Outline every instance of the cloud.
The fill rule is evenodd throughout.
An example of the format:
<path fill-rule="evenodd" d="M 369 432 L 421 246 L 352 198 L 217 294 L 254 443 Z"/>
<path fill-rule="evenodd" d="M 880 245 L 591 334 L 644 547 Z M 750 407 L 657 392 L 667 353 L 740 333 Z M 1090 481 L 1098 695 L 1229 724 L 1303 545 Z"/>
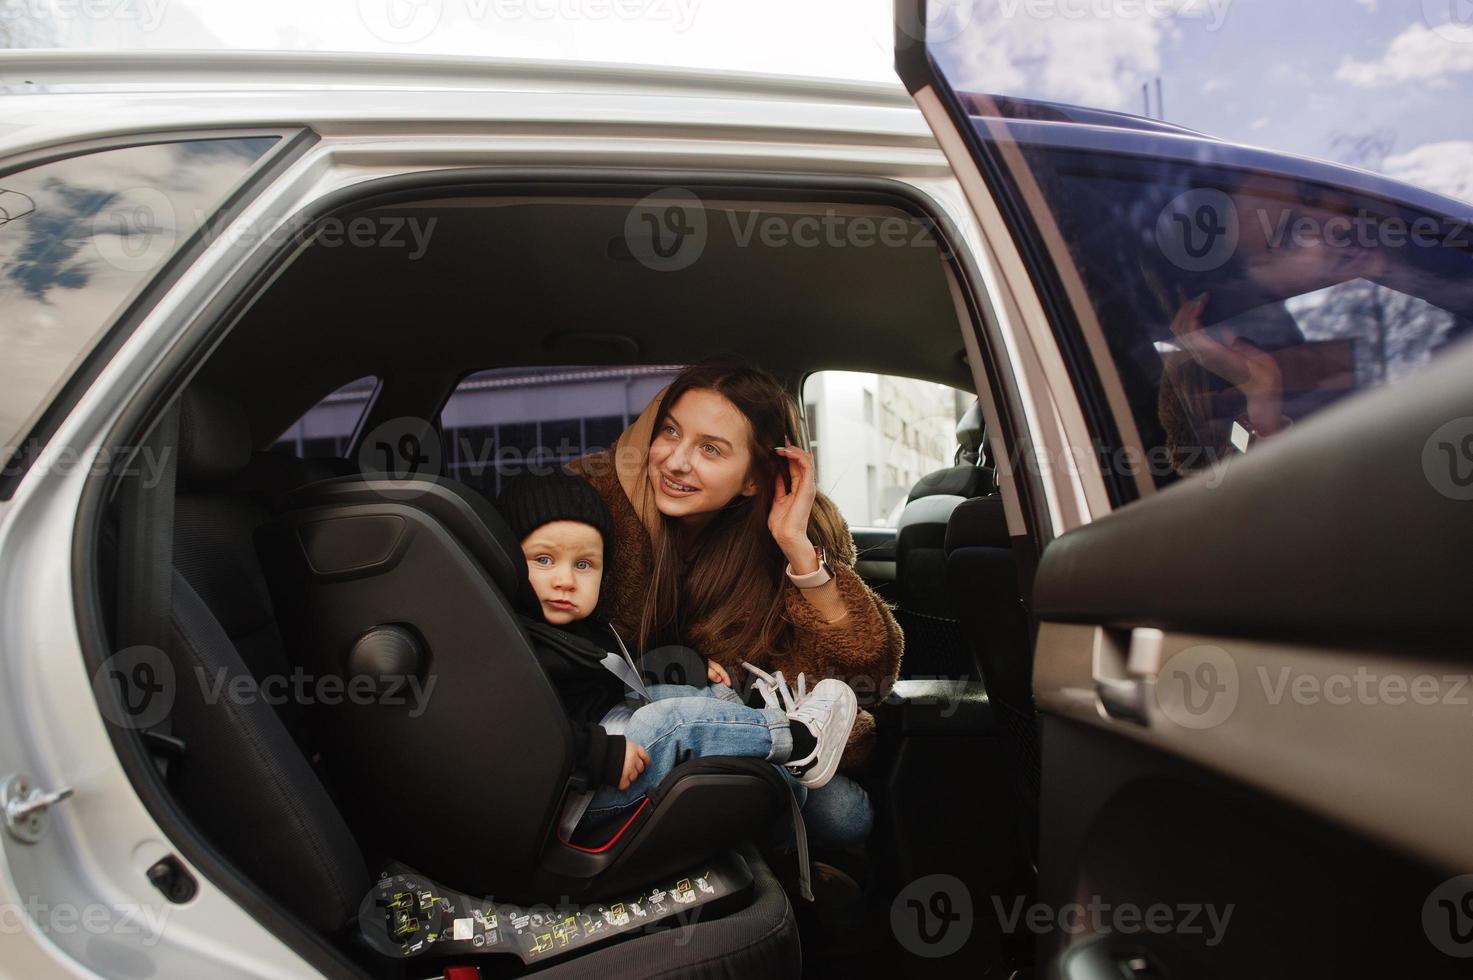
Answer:
<path fill-rule="evenodd" d="M 1473 202 L 1473 139 L 1423 144 L 1405 153 L 1387 157 L 1383 169 L 1388 176 L 1464 201 Z"/>
<path fill-rule="evenodd" d="M 955 87 L 970 91 L 1017 94 L 1108 109 L 1142 112 L 1140 86 L 1161 74 L 1163 49 L 1188 29 L 1211 29 L 1216 3 L 1180 3 L 1163 16 L 1151 14 L 1160 4 L 1113 4 L 1034 0 L 1001 0 L 996 3 L 974 3 L 966 31 L 939 48 L 941 64 Z"/>
<path fill-rule="evenodd" d="M 1364 61 L 1346 57 L 1336 70 L 1334 78 L 1363 88 L 1408 82 L 1438 83 L 1445 82 L 1446 76 L 1473 71 L 1473 43 L 1460 43 L 1458 39 L 1449 37 L 1446 31 L 1437 31 L 1421 24 L 1414 24 L 1392 40 L 1380 58 Z"/>
<path fill-rule="evenodd" d="M 1369 12 L 1374 13 L 1377 9 L 1378 4 L 1377 0 L 1354 0 L 1357 4 L 1365 8 Z"/>

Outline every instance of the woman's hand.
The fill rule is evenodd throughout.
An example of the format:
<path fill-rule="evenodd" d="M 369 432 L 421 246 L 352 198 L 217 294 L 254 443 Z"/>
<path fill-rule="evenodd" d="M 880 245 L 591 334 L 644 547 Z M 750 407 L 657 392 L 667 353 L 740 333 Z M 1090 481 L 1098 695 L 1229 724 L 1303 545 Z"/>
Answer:
<path fill-rule="evenodd" d="M 631 741 L 626 741 L 626 749 L 623 770 L 618 789 L 622 791 L 627 789 L 648 767 L 650 760 L 646 750 L 641 746 Z"/>
<path fill-rule="evenodd" d="M 791 487 L 786 486 L 781 475 L 776 478 L 773 503 L 768 518 L 769 531 L 788 560 L 795 574 L 805 574 L 819 568 L 813 546 L 808 537 L 808 525 L 816 495 L 815 469 L 812 454 L 785 441 L 785 446 L 776 450 L 786 461 L 790 473 Z"/>
<path fill-rule="evenodd" d="M 708 674 L 708 681 L 713 684 L 722 684 L 730 687 L 732 686 L 730 678 L 728 674 L 720 664 L 713 660 L 708 658 L 707 660 Z"/>
<path fill-rule="evenodd" d="M 1283 383 L 1280 369 L 1273 356 L 1241 336 L 1224 345 L 1203 328 L 1200 318 L 1208 300 L 1206 292 L 1195 298 L 1183 300 L 1170 325 L 1179 345 L 1202 366 L 1237 388 L 1245 397 L 1250 423 L 1259 435 L 1270 435 L 1283 425 L 1282 408 Z"/>

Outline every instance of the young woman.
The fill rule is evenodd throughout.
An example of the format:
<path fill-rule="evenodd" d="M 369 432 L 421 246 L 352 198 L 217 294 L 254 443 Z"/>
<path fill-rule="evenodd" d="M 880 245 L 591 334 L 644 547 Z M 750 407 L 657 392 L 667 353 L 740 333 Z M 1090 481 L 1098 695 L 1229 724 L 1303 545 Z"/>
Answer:
<path fill-rule="evenodd" d="M 816 491 L 813 457 L 799 446 L 797 405 L 772 377 L 754 368 L 709 362 L 687 368 L 644 411 L 610 451 L 584 457 L 570 467 L 595 485 L 613 513 L 618 563 L 606 570 L 603 605 L 614 627 L 641 651 L 679 642 L 708 657 L 711 681 L 739 685 L 746 679 L 743 661 L 769 673 L 781 670 L 790 683 L 805 673 L 810 686 L 822 677 L 837 677 L 853 687 L 862 704 L 885 697 L 897 676 L 904 641 L 892 613 L 854 572 L 855 548 L 848 528 L 832 502 Z M 872 746 L 874 721 L 861 710 L 840 765 L 840 775 L 804 800 L 804 813 L 813 837 L 834 845 L 858 844 L 868 833 L 872 815 L 864 790 L 841 773 L 863 761 Z"/>

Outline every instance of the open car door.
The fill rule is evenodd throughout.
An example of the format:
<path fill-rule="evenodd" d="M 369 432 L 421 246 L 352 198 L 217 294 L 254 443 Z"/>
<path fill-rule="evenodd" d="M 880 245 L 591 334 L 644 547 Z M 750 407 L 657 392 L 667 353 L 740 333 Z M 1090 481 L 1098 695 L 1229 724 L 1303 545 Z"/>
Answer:
<path fill-rule="evenodd" d="M 1473 206 L 1357 171 L 1236 147 L 1154 122 L 971 93 L 967 72 L 985 61 L 996 5 L 896 0 L 896 68 L 946 153 L 982 230 L 990 303 L 1000 321 L 977 335 L 1002 400 L 1024 403 L 1010 427 L 991 425 L 1015 542 L 1039 552 L 1036 573 L 1024 589 L 1037 627 L 1032 681 L 1043 745 L 1037 902 L 993 904 L 1003 929 L 1035 933 L 1038 975 L 1064 977 L 1465 976 L 1473 953 L 1473 683 L 1473 602 L 1473 258 Z M 1011 330 L 1006 350 L 989 338 Z"/>

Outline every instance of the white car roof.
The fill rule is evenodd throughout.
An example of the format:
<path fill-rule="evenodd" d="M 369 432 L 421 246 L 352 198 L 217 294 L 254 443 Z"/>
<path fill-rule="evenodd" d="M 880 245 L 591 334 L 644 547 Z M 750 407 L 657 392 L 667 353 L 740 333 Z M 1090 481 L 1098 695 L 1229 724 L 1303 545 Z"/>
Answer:
<path fill-rule="evenodd" d="M 25 152 L 85 137 L 208 127 L 307 125 L 326 135 L 406 124 L 454 128 L 492 123 L 619 124 L 810 132 L 815 139 L 853 137 L 930 148 L 936 145 L 921 116 L 901 85 L 735 72 L 590 63 L 368 53 L 247 51 L 138 51 L 0 50 L 0 89 L 10 94 L 0 110 L 0 153 Z"/>

